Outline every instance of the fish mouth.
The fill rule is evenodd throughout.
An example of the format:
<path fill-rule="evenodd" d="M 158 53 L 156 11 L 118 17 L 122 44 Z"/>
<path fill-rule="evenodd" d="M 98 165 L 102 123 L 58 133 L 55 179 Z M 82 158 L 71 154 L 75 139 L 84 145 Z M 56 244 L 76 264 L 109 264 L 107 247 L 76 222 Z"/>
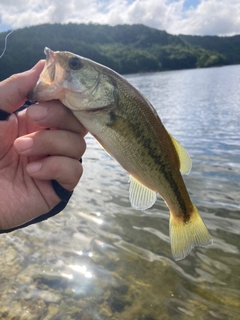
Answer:
<path fill-rule="evenodd" d="M 56 72 L 57 52 L 52 51 L 52 50 L 47 47 L 45 47 L 44 52 L 46 55 L 46 59 L 44 68 L 34 88 L 28 93 L 27 98 L 28 99 L 33 101 L 38 100 L 45 101 L 48 99 L 48 95 L 46 91 L 53 91 L 54 87 L 55 87 L 54 83 Z M 45 89 L 48 88 L 48 90 Z"/>
<path fill-rule="evenodd" d="M 49 84 L 53 82 L 55 77 L 55 71 L 56 55 L 57 57 L 56 52 L 53 51 L 47 47 L 45 47 L 44 52 L 46 55 L 46 60 L 44 68 L 39 78 L 47 84 Z"/>

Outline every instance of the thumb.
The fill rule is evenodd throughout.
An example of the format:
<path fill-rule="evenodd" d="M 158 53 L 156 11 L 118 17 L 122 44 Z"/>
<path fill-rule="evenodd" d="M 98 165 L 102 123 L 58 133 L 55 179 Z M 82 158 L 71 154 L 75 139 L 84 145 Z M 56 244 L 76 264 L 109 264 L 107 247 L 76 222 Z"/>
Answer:
<path fill-rule="evenodd" d="M 25 72 L 13 75 L 0 83 L 0 90 L 1 104 L 0 109 L 10 113 L 14 112 L 17 109 L 26 101 L 26 97 L 29 91 L 32 90 L 38 79 L 40 74 L 43 69 L 44 65 L 44 60 L 40 60 L 33 68 Z"/>

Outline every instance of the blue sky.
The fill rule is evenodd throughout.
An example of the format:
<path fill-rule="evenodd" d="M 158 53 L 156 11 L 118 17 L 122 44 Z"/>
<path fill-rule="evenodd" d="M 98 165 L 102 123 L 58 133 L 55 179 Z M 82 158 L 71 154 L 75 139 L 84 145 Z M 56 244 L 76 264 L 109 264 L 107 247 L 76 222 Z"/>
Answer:
<path fill-rule="evenodd" d="M 184 9 L 186 10 L 192 7 L 193 8 L 195 8 L 200 4 L 201 0 L 187 0 L 185 1 L 184 2 Z"/>
<path fill-rule="evenodd" d="M 126 23 L 129 24 L 140 23 L 175 34 L 218 35 L 231 35 L 240 34 L 240 0 L 120 0 L 29 0 L 26 6 L 26 0 L 0 0 L 0 32 L 44 23 L 67 23 L 71 22 L 76 23 L 96 23 L 113 25 Z"/>

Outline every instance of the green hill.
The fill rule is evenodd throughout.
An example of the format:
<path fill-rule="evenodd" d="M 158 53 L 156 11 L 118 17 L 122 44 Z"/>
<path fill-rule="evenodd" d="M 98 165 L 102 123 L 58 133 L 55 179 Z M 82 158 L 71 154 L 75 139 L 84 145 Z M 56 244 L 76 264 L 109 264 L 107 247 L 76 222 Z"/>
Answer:
<path fill-rule="evenodd" d="M 226 63 L 226 59 L 222 54 L 191 45 L 186 40 L 179 36 L 171 35 L 164 31 L 162 31 L 139 24 L 135 25 L 118 25 L 113 27 L 108 25 L 88 24 L 69 24 L 65 25 L 57 24 L 43 24 L 43 25 L 28 27 L 21 29 L 15 30 L 8 39 L 8 46 L 4 56 L 0 60 L 0 80 L 4 79 L 12 74 L 26 70 L 31 67 L 40 59 L 45 57 L 43 51 L 45 46 L 49 47 L 53 50 L 60 50 L 70 51 L 83 56 L 90 58 L 111 68 L 122 74 L 142 72 L 147 72 L 216 66 L 222 65 Z M 4 48 L 4 42 L 7 32 L 0 33 L 0 48 Z"/>
<path fill-rule="evenodd" d="M 191 45 L 196 47 L 197 46 L 206 49 L 206 50 L 215 51 L 225 56 L 226 60 L 226 64 L 240 64 L 240 35 L 233 36 L 229 37 L 207 36 L 199 36 L 183 35 L 178 36 L 184 41 L 185 41 Z"/>

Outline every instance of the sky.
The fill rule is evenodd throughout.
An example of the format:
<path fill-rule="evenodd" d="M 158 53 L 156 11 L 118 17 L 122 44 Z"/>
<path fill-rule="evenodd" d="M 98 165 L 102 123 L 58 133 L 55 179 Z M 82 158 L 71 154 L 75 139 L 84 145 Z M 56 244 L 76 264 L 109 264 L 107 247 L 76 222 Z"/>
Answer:
<path fill-rule="evenodd" d="M 168 33 L 175 34 L 208 35 L 216 35 L 223 36 L 240 34 L 240 0 L 27 0 L 0 0 L 0 32 L 21 28 L 28 26 L 46 23 L 94 23 L 114 25 L 121 24 L 132 24 L 139 23 L 162 30 L 166 30 Z"/>

